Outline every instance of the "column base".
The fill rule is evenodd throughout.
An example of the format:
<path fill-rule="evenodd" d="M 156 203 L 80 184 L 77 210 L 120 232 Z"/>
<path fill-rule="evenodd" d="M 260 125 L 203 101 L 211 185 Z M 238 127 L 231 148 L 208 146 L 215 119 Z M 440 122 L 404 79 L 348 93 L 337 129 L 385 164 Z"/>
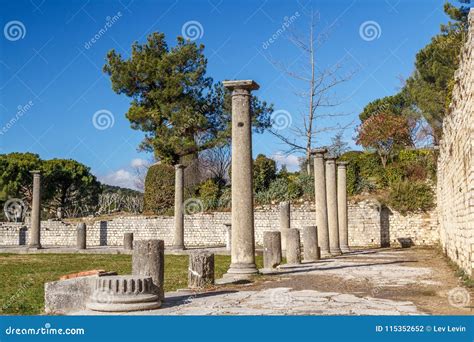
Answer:
<path fill-rule="evenodd" d="M 231 264 L 227 272 L 223 275 L 223 279 L 231 281 L 248 280 L 250 279 L 252 275 L 258 274 L 258 270 L 256 267 L 255 263 L 250 263 L 246 264 L 240 263 L 239 264 L 233 263 L 235 264 Z"/>
<path fill-rule="evenodd" d="M 321 251 L 320 253 L 320 257 L 323 258 L 328 258 L 332 257 L 331 253 L 328 251 Z"/>
<path fill-rule="evenodd" d="M 343 253 L 347 253 L 351 252 L 351 251 L 348 246 L 341 246 L 341 252 Z"/>
<path fill-rule="evenodd" d="M 28 248 L 29 249 L 36 250 L 43 249 L 43 247 L 39 244 L 35 245 L 37 244 L 33 245 L 28 245 L 27 249 Z"/>
<path fill-rule="evenodd" d="M 169 248 L 172 250 L 184 250 L 186 249 L 184 245 L 174 245 Z"/>
<path fill-rule="evenodd" d="M 330 249 L 330 254 L 333 256 L 338 256 L 342 254 L 342 253 L 341 249 L 337 248 L 338 249 Z"/>

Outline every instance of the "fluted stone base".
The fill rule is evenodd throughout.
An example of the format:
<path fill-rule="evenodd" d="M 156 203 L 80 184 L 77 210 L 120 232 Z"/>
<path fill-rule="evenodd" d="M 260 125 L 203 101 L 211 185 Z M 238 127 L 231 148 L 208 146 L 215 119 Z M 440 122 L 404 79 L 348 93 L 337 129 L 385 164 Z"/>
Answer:
<path fill-rule="evenodd" d="M 140 311 L 156 309 L 162 305 L 158 294 L 154 293 L 153 281 L 151 277 L 135 276 L 111 276 L 96 279 L 94 289 L 89 301 L 86 305 L 87 308 L 95 311 L 110 312 L 123 312 Z"/>

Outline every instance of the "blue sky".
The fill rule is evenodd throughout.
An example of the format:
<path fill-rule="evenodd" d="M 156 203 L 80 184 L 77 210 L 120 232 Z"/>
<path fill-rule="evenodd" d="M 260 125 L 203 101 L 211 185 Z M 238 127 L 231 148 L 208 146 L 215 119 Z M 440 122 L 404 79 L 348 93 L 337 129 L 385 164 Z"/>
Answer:
<path fill-rule="evenodd" d="M 292 29 L 305 32 L 308 22 L 303 13 L 308 1 L 272 1 L 172 0 L 161 1 L 127 0 L 115 1 L 1 0 L 0 22 L 3 34 L 0 39 L 0 153 L 33 151 L 43 158 L 73 158 L 89 166 L 101 181 L 124 186 L 133 186 L 133 167 L 152 157 L 136 150 L 144 134 L 131 129 L 125 115 L 130 99 L 112 92 L 109 78 L 101 71 L 107 51 L 113 48 L 127 56 L 134 41 L 143 42 L 149 33 L 157 31 L 164 32 L 170 45 L 174 45 L 176 36 L 181 35 L 186 25 L 197 28 L 196 41 L 205 45 L 205 53 L 208 58 L 208 74 L 216 81 L 227 79 L 255 79 L 262 87 L 255 95 L 274 104 L 275 109 L 291 114 L 293 127 L 300 124 L 299 114 L 305 107 L 295 92 L 303 85 L 286 76 L 270 61 L 275 60 L 296 66 L 304 62 L 300 51 L 277 31 L 290 17 Z M 345 115 L 320 119 L 318 124 L 321 128 L 335 125 L 348 126 L 343 136 L 355 149 L 353 138 L 359 112 L 370 100 L 395 93 L 400 87 L 400 77 L 407 77 L 412 72 L 415 55 L 439 30 L 439 24 L 448 21 L 442 10 L 444 0 L 321 0 L 312 2 L 313 8 L 319 12 L 318 28 L 331 27 L 329 38 L 317 52 L 317 65 L 322 69 L 344 60 L 344 72 L 356 71 L 355 75 L 339 87 L 334 97 L 343 103 L 329 112 Z M 268 134 L 254 135 L 254 154 L 265 153 L 294 169 L 298 155 L 283 156 L 281 152 L 287 149 L 276 138 Z M 326 145 L 335 131 L 319 135 L 316 145 Z M 113 124 L 104 120 L 105 128 L 93 119 L 96 112 L 102 119 L 113 118 Z M 365 24 L 375 28 L 375 37 L 361 31 Z M 273 43 L 266 44 L 273 35 Z"/>

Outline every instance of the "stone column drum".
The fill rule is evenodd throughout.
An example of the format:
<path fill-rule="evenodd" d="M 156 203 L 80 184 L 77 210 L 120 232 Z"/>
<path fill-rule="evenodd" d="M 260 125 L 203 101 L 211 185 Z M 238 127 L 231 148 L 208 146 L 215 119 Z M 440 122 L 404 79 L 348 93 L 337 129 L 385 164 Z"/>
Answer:
<path fill-rule="evenodd" d="M 225 223 L 224 226 L 225 226 L 226 240 L 226 249 L 227 251 L 231 251 L 232 232 L 232 225 L 229 223 Z"/>
<path fill-rule="evenodd" d="M 290 227 L 290 213 L 291 211 L 290 202 L 286 201 L 287 202 L 281 202 L 280 205 L 280 217 L 279 222 L 280 220 L 281 241 L 281 248 L 284 252 L 285 251 L 286 247 L 286 233 L 287 231 Z"/>
<path fill-rule="evenodd" d="M 277 266 L 281 264 L 282 259 L 281 240 L 281 232 L 275 231 L 265 231 L 263 238 L 263 259 L 264 269 L 273 269 Z"/>
<path fill-rule="evenodd" d="M 41 203 L 41 176 L 40 171 L 30 171 L 33 175 L 33 189 L 32 200 L 31 223 L 31 230 L 29 238 L 29 248 L 33 248 L 40 249 L 41 247 Z"/>
<path fill-rule="evenodd" d="M 318 246 L 317 227 L 315 226 L 304 226 L 303 229 L 303 246 L 304 248 L 303 253 L 305 262 L 312 262 L 316 261 L 320 259 L 320 250 Z"/>
<path fill-rule="evenodd" d="M 326 189 L 326 183 L 324 159 L 324 154 L 328 151 L 325 149 L 315 149 L 311 151 L 314 158 L 314 170 L 315 192 L 316 222 L 318 237 L 318 242 L 320 247 L 321 257 L 326 257 L 330 256 L 329 245 L 328 217 L 327 214 Z"/>
<path fill-rule="evenodd" d="M 184 166 L 178 163 L 175 167 L 175 197 L 174 220 L 175 229 L 174 234 L 174 240 L 172 248 L 175 249 L 185 249 L 184 240 Z"/>
<path fill-rule="evenodd" d="M 327 200 L 328 222 L 329 235 L 330 251 L 331 255 L 340 255 L 341 253 L 339 242 L 338 210 L 337 199 L 336 167 L 335 158 L 327 158 L 326 163 L 326 192 Z"/>
<path fill-rule="evenodd" d="M 78 224 L 76 229 L 77 237 L 77 249 L 86 249 L 87 239 L 87 233 L 86 224 L 83 222 Z"/>
<path fill-rule="evenodd" d="M 189 257 L 188 278 L 188 287 L 191 289 L 197 289 L 206 287 L 210 286 L 214 284 L 214 254 L 209 252 L 203 251 L 196 252 L 190 253 Z"/>
<path fill-rule="evenodd" d="M 133 241 L 134 237 L 133 233 L 124 233 L 124 249 L 127 250 L 133 250 Z"/>
<path fill-rule="evenodd" d="M 286 257 L 288 265 L 296 265 L 301 263 L 301 252 L 300 233 L 297 228 L 290 228 L 287 233 L 287 244 Z"/>
<path fill-rule="evenodd" d="M 160 300 L 164 299 L 164 240 L 140 240 L 134 242 L 132 257 L 132 274 L 139 276 L 148 276 L 152 278 L 155 292 L 159 296 Z"/>
<path fill-rule="evenodd" d="M 108 312 L 127 312 L 157 309 L 162 305 L 158 295 L 154 291 L 151 277 L 146 277 L 127 275 L 121 276 L 111 276 L 99 277 L 95 279 L 94 290 L 90 299 L 86 306 L 89 310 Z"/>
<path fill-rule="evenodd" d="M 224 81 L 223 86 L 232 91 L 232 188 L 232 234 L 231 265 L 225 277 L 236 279 L 245 278 L 252 274 L 258 273 L 255 263 L 255 245 L 254 226 L 253 193 L 252 148 L 251 114 L 250 110 L 251 100 L 251 91 L 259 88 L 258 84 L 251 80 L 242 80 L 238 81 Z"/>
<path fill-rule="evenodd" d="M 347 191 L 347 184 L 346 178 L 347 168 L 348 162 L 340 161 L 337 164 L 337 191 L 338 213 L 339 237 L 341 251 L 344 253 L 350 252 L 348 241 L 348 226 Z"/>

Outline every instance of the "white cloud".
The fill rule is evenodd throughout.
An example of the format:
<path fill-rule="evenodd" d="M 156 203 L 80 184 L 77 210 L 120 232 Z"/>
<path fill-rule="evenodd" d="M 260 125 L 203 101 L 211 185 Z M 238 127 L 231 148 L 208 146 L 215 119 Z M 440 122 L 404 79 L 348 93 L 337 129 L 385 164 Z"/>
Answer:
<path fill-rule="evenodd" d="M 292 155 L 287 155 L 280 151 L 278 151 L 271 156 L 271 158 L 277 162 L 278 166 L 282 167 L 280 166 L 286 165 L 288 171 L 298 171 L 299 169 L 299 160 L 298 156 Z"/>
<path fill-rule="evenodd" d="M 110 173 L 105 176 L 100 178 L 100 182 L 110 185 L 118 186 L 126 188 L 136 189 L 136 184 L 137 180 L 135 175 L 128 171 L 124 169 L 120 169 L 111 173 Z"/>
<path fill-rule="evenodd" d="M 130 164 L 132 166 L 130 167 L 137 168 L 144 167 L 149 165 L 149 162 L 147 160 L 139 158 L 136 158 L 132 160 Z"/>

